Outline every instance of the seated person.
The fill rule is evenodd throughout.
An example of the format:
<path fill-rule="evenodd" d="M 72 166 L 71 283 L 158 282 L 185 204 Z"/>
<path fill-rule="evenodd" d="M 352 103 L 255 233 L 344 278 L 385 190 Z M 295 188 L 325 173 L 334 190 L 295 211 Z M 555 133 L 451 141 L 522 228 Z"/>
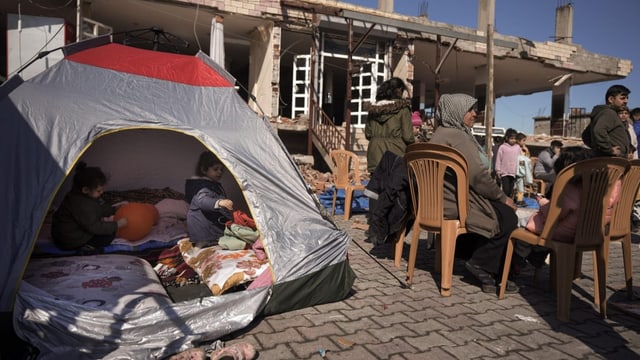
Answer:
<path fill-rule="evenodd" d="M 562 195 L 562 209 L 554 233 L 553 239 L 558 241 L 573 242 L 577 227 L 578 221 L 578 212 L 580 208 L 581 186 L 580 182 L 568 183 Z M 554 169 L 555 173 L 559 173 L 562 169 L 574 163 L 590 158 L 592 154 L 589 149 L 580 147 L 571 147 L 562 150 L 554 165 Z M 528 230 L 536 234 L 540 234 L 545 224 L 549 208 L 550 200 L 542 196 L 537 196 L 537 200 L 540 206 L 539 210 L 534 213 L 521 224 Z M 611 195 L 607 212 L 607 224 L 610 220 L 614 205 L 619 201 L 621 188 L 621 180 L 618 180 Z M 544 257 L 541 253 L 535 254 L 531 254 L 526 258 L 530 263 L 536 267 L 542 266 L 544 259 L 549 250 L 545 248 L 536 248 L 535 249 L 543 249 Z"/>
<path fill-rule="evenodd" d="M 555 179 L 556 173 L 554 169 L 554 164 L 556 160 L 559 156 L 563 143 L 558 140 L 554 140 L 550 143 L 550 147 L 546 149 L 539 153 L 533 171 L 534 178 L 542 180 L 548 185 L 552 185 Z"/>
<path fill-rule="evenodd" d="M 472 243 L 467 241 L 459 241 L 460 247 L 456 247 L 456 257 L 464 250 L 469 254 L 465 267 L 480 283 L 483 292 L 495 293 L 499 284 L 495 279 L 500 279 L 505 252 L 510 233 L 517 227 L 516 203 L 502 191 L 489 173 L 490 162 L 483 147 L 478 143 L 471 131 L 477 116 L 477 99 L 465 94 L 442 94 L 435 115 L 438 125 L 431 138 L 432 143 L 447 145 L 456 149 L 462 153 L 468 162 L 469 194 L 469 211 L 465 228 L 479 240 Z M 450 219 L 457 218 L 455 181 L 452 174 L 445 184 L 444 193 L 444 216 Z M 505 290 L 508 293 L 518 292 L 519 288 L 514 282 L 509 281 Z"/>
<path fill-rule="evenodd" d="M 188 233 L 191 241 L 198 247 L 205 247 L 217 245 L 219 238 L 223 235 L 227 222 L 233 219 L 233 201 L 227 198 L 224 188 L 220 182 L 222 178 L 225 168 L 219 159 L 210 151 L 204 151 L 200 156 L 196 168 L 196 176 L 187 179 L 185 183 L 185 191 L 186 199 L 190 204 L 187 216 Z"/>
<path fill-rule="evenodd" d="M 71 191 L 65 197 L 62 203 L 52 216 L 52 239 L 57 246 L 64 250 L 75 250 L 79 249 L 86 252 L 98 251 L 107 246 L 114 240 L 117 229 L 126 226 L 128 222 L 124 217 L 117 221 L 107 221 L 105 218 L 115 214 L 115 207 L 106 203 L 101 199 L 107 179 L 105 175 L 99 167 L 87 167 L 84 162 L 80 162 L 76 168 Z"/>

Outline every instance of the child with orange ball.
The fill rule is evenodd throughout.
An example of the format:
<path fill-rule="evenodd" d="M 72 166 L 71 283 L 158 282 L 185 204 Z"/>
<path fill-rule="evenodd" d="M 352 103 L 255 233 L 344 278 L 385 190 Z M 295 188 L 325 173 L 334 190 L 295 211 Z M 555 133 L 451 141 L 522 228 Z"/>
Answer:
<path fill-rule="evenodd" d="M 71 192 L 67 193 L 62 203 L 52 216 L 52 237 L 55 244 L 63 250 L 79 250 L 86 253 L 98 252 L 113 241 L 118 228 L 126 226 L 128 222 L 126 218 L 122 218 L 117 221 L 106 221 L 105 218 L 115 214 L 115 207 L 106 203 L 101 199 L 107 179 L 105 175 L 99 167 L 88 167 L 83 161 L 76 166 Z"/>
<path fill-rule="evenodd" d="M 225 168 L 219 159 L 210 151 L 204 151 L 200 156 L 196 168 L 196 176 L 187 179 L 185 183 L 185 189 L 186 201 L 190 203 L 187 218 L 188 233 L 191 241 L 199 248 L 216 245 L 219 239 L 224 233 L 226 222 L 233 219 L 233 201 L 227 198 L 224 188 L 220 182 L 222 178 Z"/>

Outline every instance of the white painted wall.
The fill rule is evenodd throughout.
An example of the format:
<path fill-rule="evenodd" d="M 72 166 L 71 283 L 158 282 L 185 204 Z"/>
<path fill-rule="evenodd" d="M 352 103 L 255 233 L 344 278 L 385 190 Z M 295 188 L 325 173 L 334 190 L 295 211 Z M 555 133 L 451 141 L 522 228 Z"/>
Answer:
<path fill-rule="evenodd" d="M 12 14 L 7 14 L 7 58 L 8 74 L 12 74 L 22 66 L 28 63 L 37 56 L 39 52 L 52 50 L 65 45 L 65 23 L 64 19 L 51 17 L 35 16 Z M 44 70 L 52 66 L 64 57 L 62 51 L 58 50 L 45 57 L 34 62 L 21 72 L 22 78 L 28 79 L 38 74 Z"/>

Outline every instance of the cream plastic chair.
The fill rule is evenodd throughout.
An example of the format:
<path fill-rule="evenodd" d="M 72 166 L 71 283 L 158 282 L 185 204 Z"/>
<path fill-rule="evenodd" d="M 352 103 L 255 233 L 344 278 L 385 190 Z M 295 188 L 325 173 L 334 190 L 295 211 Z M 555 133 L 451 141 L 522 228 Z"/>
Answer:
<path fill-rule="evenodd" d="M 625 159 L 612 157 L 587 159 L 571 165 L 564 169 L 558 174 L 554 183 L 547 217 L 540 236 L 523 228 L 517 228 L 511 233 L 507 248 L 499 294 L 499 298 L 503 300 L 516 241 L 522 241 L 529 244 L 543 246 L 551 249 L 551 281 L 557 295 L 557 318 L 561 321 L 569 321 L 570 314 L 571 289 L 577 260 L 584 251 L 595 251 L 596 273 L 593 278 L 599 293 L 595 296 L 599 305 L 601 317 L 606 317 L 606 283 L 605 264 L 606 210 L 609 204 L 611 192 L 616 181 L 624 174 L 630 162 Z M 554 241 L 553 236 L 562 208 L 562 195 L 568 183 L 579 179 L 582 181 L 581 203 L 578 216 L 578 225 L 573 242 Z"/>
<path fill-rule="evenodd" d="M 622 245 L 623 259 L 627 292 L 628 299 L 631 299 L 633 294 L 632 275 L 631 238 L 630 230 L 631 228 L 631 217 L 638 192 L 640 188 L 640 160 L 636 159 L 631 161 L 629 166 L 622 178 L 622 183 L 620 199 L 614 208 L 610 224 L 605 239 L 604 253 L 605 265 L 605 275 L 608 268 L 608 261 L 609 245 L 611 241 L 620 241 Z M 594 267 L 597 263 L 594 252 Z M 596 293 L 600 290 L 597 287 L 594 289 Z M 595 267 L 594 274 L 597 270 Z"/>
<path fill-rule="evenodd" d="M 408 147 L 405 156 L 408 171 L 411 196 L 415 217 L 408 261 L 407 279 L 408 285 L 412 284 L 419 239 L 421 229 L 434 233 L 436 241 L 436 259 L 435 270 L 441 272 L 441 296 L 451 296 L 451 291 L 455 249 L 457 236 L 466 232 L 465 224 L 468 212 L 468 168 L 466 159 L 458 150 L 444 145 L 429 143 L 419 143 Z M 445 172 L 450 168 L 456 175 L 457 181 L 456 188 L 464 190 L 457 192 L 458 219 L 444 219 L 444 200 Z M 395 247 L 395 266 L 399 267 L 404 243 L 405 231 L 401 231 L 401 235 Z"/>
<path fill-rule="evenodd" d="M 347 150 L 338 149 L 330 151 L 330 157 L 332 162 L 331 166 L 334 177 L 334 189 L 331 215 L 335 215 L 335 210 L 338 190 L 342 188 L 345 192 L 344 213 L 344 220 L 349 220 L 351 211 L 351 205 L 354 191 L 359 190 L 365 190 L 365 186 L 361 182 L 359 163 L 359 157 L 354 153 Z"/>

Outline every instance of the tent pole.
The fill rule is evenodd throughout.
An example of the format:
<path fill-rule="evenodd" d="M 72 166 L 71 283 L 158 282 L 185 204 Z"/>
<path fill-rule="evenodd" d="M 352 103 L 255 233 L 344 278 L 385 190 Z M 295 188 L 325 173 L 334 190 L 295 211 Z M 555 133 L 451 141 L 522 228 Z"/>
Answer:
<path fill-rule="evenodd" d="M 82 11 L 82 1 L 84 0 L 77 0 L 76 11 L 76 42 L 78 42 L 82 40 L 83 36 L 82 37 L 83 32 L 82 27 L 83 20 Z"/>

